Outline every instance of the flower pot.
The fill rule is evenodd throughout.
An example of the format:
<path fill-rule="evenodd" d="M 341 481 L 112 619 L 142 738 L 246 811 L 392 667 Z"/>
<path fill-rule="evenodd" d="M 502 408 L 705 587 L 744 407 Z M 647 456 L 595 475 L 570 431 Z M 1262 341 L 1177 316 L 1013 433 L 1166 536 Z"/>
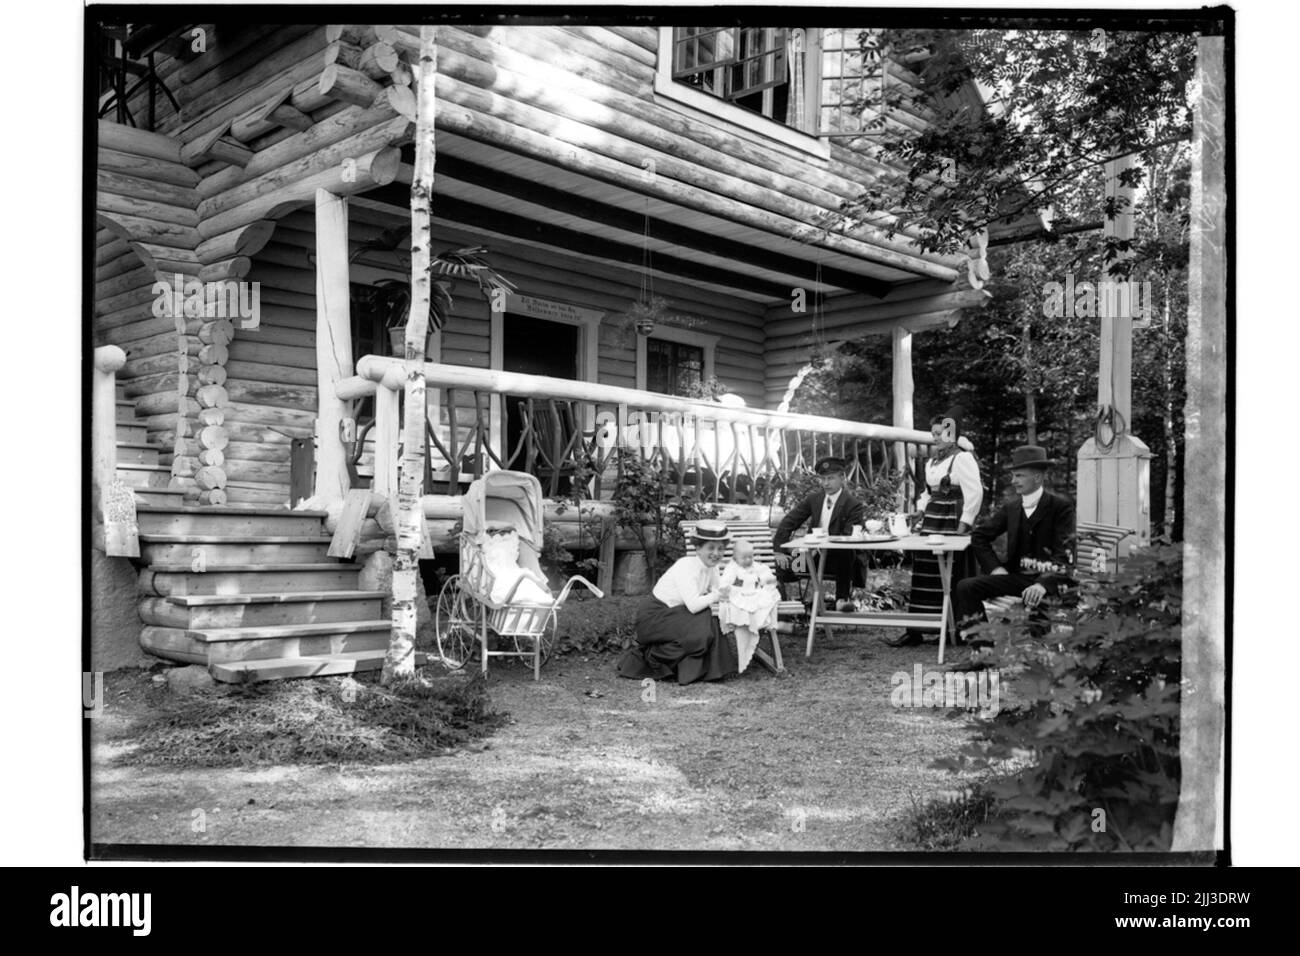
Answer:
<path fill-rule="evenodd" d="M 403 358 L 405 354 L 405 344 L 406 332 L 405 325 L 389 327 L 391 353 L 395 357 Z M 424 354 L 427 359 L 432 331 L 426 333 Z"/>
<path fill-rule="evenodd" d="M 636 321 L 635 326 L 636 332 L 642 336 L 648 336 L 653 332 L 655 325 L 654 320 L 647 318 L 641 318 Z"/>

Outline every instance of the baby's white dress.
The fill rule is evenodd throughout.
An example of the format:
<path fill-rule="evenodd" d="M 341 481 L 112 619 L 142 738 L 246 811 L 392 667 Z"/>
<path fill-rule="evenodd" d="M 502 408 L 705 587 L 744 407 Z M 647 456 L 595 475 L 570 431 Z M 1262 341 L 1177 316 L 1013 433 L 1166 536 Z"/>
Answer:
<path fill-rule="evenodd" d="M 742 567 L 733 560 L 724 568 L 719 577 L 720 584 L 731 586 L 728 599 L 718 604 L 719 620 L 725 632 L 734 628 L 741 672 L 746 669 L 757 647 L 761 630 L 775 628 L 777 621 L 777 607 L 781 599 L 773 572 L 761 563 L 753 562 L 749 568 Z"/>

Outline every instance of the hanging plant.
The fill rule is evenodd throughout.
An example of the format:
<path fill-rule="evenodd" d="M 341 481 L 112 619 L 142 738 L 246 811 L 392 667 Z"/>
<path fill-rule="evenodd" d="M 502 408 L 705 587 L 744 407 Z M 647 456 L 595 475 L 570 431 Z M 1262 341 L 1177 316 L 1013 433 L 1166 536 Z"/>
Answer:
<path fill-rule="evenodd" d="M 454 304 L 451 294 L 451 285 L 457 279 L 470 279 L 476 282 L 481 293 L 492 303 L 494 299 L 516 291 L 516 286 L 492 268 L 483 257 L 487 247 L 477 246 L 445 251 L 435 256 L 431 263 L 431 274 L 444 278 L 435 279 L 430 286 L 429 324 L 427 336 L 441 329 L 449 318 Z M 376 281 L 357 295 L 367 310 L 381 317 L 389 333 L 394 354 L 402 354 L 405 329 L 411 306 L 412 294 L 410 279 L 389 277 Z M 380 240 L 360 246 L 349 259 L 354 263 L 364 252 L 381 247 L 375 244 L 384 240 L 381 235 Z M 398 257 L 409 265 L 409 253 Z M 383 251 L 395 251 L 394 245 Z"/>
<path fill-rule="evenodd" d="M 656 296 L 638 299 L 621 317 L 620 328 L 635 331 L 638 336 L 649 336 L 657 326 L 669 326 L 681 328 L 690 328 L 700 325 L 702 321 L 694 317 L 675 313 L 664 298 Z"/>

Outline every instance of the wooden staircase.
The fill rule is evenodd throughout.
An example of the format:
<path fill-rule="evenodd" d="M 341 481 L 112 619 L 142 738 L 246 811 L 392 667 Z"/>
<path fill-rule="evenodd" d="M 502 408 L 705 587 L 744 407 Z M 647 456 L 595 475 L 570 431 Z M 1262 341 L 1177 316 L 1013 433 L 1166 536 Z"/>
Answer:
<path fill-rule="evenodd" d="M 146 441 L 145 427 L 131 419 L 133 403 L 119 396 L 117 429 L 118 475 L 135 489 L 140 548 L 139 613 L 144 625 L 139 639 L 146 652 L 171 660 L 207 666 L 215 678 L 230 682 L 353 673 L 383 667 L 392 622 L 381 616 L 384 592 L 359 589 L 361 566 L 329 557 L 324 511 L 293 511 L 286 508 L 186 504 L 183 490 L 169 488 L 170 466 L 161 462 L 165 452 Z"/>

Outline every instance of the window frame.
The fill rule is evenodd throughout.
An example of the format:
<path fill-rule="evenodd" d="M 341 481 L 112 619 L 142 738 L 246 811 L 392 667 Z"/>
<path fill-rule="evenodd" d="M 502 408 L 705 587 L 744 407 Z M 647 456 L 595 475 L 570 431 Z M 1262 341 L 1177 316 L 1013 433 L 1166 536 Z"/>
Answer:
<path fill-rule="evenodd" d="M 827 162 L 830 158 L 829 140 L 818 131 L 810 132 L 794 128 L 710 94 L 702 92 L 674 78 L 674 27 L 658 27 L 658 52 L 653 87 L 656 101 L 666 102 L 688 115 L 714 122 L 721 120 Z M 821 28 L 805 27 L 805 115 L 814 123 L 819 122 L 821 75 Z"/>
<path fill-rule="evenodd" d="M 648 369 L 648 355 L 647 340 L 651 338 L 674 343 L 698 347 L 703 350 L 702 379 L 707 382 L 711 378 L 715 377 L 715 355 L 720 336 L 672 326 L 661 326 L 657 325 L 649 335 L 637 335 L 636 350 L 636 388 L 640 391 L 647 391 Z"/>

